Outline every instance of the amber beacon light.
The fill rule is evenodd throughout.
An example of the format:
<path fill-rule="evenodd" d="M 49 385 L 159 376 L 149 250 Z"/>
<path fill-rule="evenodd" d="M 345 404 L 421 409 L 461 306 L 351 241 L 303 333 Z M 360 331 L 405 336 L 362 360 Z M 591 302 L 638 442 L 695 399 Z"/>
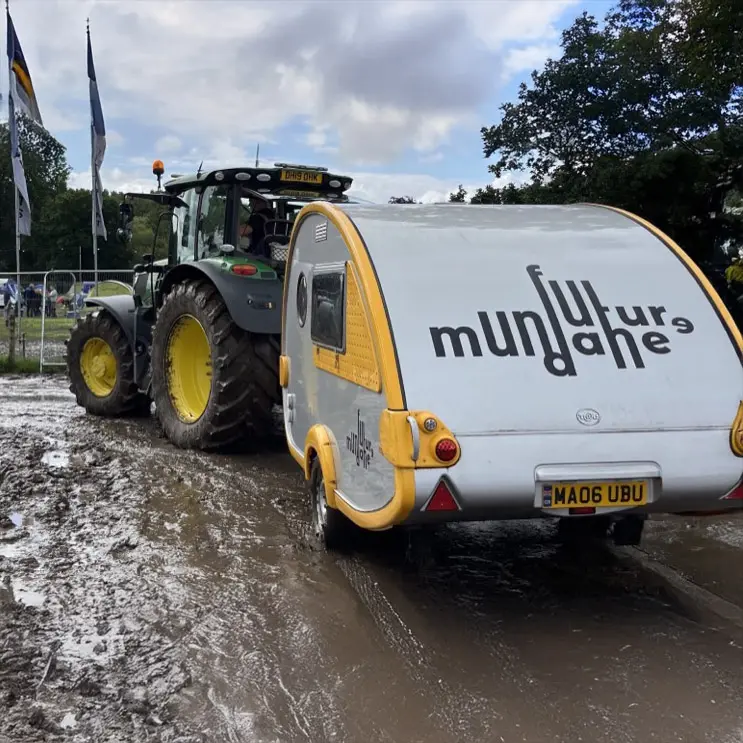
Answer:
<path fill-rule="evenodd" d="M 158 190 L 162 189 L 161 188 L 161 178 L 164 173 L 165 169 L 163 161 L 156 159 L 153 163 L 152 167 L 152 171 L 154 175 L 156 175 L 158 183 Z"/>

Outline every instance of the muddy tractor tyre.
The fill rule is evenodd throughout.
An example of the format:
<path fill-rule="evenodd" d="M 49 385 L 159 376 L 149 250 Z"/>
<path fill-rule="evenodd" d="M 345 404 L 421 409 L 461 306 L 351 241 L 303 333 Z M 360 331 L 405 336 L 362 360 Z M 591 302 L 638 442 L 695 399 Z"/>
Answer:
<path fill-rule="evenodd" d="M 209 281 L 198 279 L 177 284 L 166 297 L 153 330 L 152 363 L 152 389 L 158 417 L 166 437 L 179 448 L 216 451 L 246 440 L 253 444 L 270 435 L 274 425 L 272 410 L 274 404 L 280 402 L 279 369 L 279 346 L 271 337 L 248 333 L 234 323 L 220 294 Z"/>
<path fill-rule="evenodd" d="M 68 376 L 70 380 L 70 390 L 75 396 L 78 405 L 91 414 L 106 417 L 142 416 L 149 413 L 150 403 L 148 396 L 140 392 L 134 380 L 134 360 L 132 348 L 122 328 L 114 318 L 104 311 L 95 311 L 79 320 L 73 328 L 66 343 L 66 359 Z"/>

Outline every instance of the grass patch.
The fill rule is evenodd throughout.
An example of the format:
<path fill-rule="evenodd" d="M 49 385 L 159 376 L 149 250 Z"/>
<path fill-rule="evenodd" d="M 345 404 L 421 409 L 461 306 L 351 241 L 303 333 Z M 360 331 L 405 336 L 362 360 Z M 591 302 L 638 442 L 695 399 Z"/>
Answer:
<path fill-rule="evenodd" d="M 68 338 L 70 330 L 76 322 L 74 318 L 63 318 L 46 318 L 44 332 L 45 341 L 62 341 Z M 20 332 L 24 333 L 27 341 L 41 341 L 41 318 L 33 317 L 32 318 L 22 317 L 20 323 Z M 4 327 L 4 323 L 0 323 L 0 339 L 7 341 L 9 337 L 9 329 Z"/>
<path fill-rule="evenodd" d="M 5 374 L 39 374 L 39 360 L 31 358 L 16 358 L 12 365 L 7 356 L 0 356 L 0 375 Z M 49 367 L 43 372 L 52 374 L 65 373 L 66 370 L 62 367 Z"/>

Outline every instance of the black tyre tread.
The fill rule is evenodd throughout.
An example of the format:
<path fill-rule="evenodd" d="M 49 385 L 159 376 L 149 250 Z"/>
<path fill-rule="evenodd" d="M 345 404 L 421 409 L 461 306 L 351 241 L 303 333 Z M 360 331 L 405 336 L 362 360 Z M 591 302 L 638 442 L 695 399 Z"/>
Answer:
<path fill-rule="evenodd" d="M 104 417 L 134 417 L 149 414 L 151 404 L 148 396 L 139 390 L 134 380 L 134 358 L 130 344 L 118 322 L 105 311 L 97 311 L 80 318 L 70 332 L 70 336 L 65 342 L 67 349 L 66 355 L 67 373 L 70 380 L 70 390 L 75 396 L 77 404 L 85 409 L 88 413 Z M 108 397 L 100 398 L 92 394 L 85 382 L 80 369 L 80 354 L 87 339 L 98 337 L 107 342 L 116 356 L 118 369 L 116 387 Z"/>
<path fill-rule="evenodd" d="M 322 546 L 329 552 L 345 550 L 352 543 L 354 534 L 358 534 L 358 528 L 337 509 L 327 507 L 327 524 L 324 534 L 318 538 Z M 314 527 L 314 498 L 324 497 L 319 491 L 319 487 L 322 471 L 319 458 L 315 457 L 312 463 L 309 482 L 310 500 L 310 507 L 312 511 L 310 518 Z"/>
<path fill-rule="evenodd" d="M 258 439 L 271 434 L 273 404 L 281 399 L 278 379 L 278 357 L 264 336 L 248 333 L 234 323 L 222 298 L 214 286 L 207 280 L 195 280 L 176 285 L 166 297 L 153 330 L 153 395 L 162 427 L 170 441 L 180 447 L 213 451 L 223 449 L 244 439 Z M 203 417 L 194 424 L 183 423 L 173 409 L 168 390 L 165 369 L 168 336 L 177 318 L 187 313 L 197 316 L 209 336 L 212 347 L 212 396 Z"/>

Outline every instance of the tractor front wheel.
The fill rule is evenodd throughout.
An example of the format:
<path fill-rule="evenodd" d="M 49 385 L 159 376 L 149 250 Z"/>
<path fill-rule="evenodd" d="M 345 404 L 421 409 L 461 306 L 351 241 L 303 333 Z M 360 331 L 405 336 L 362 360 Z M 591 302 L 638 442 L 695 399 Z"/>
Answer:
<path fill-rule="evenodd" d="M 272 407 L 280 398 L 278 379 L 278 350 L 267 336 L 249 334 L 234 323 L 221 296 L 213 285 L 205 280 L 193 280 L 176 285 L 166 297 L 153 330 L 152 361 L 152 389 L 158 417 L 168 439 L 180 448 L 211 451 L 222 449 L 246 438 L 258 439 L 268 434 L 273 426 Z"/>
<path fill-rule="evenodd" d="M 134 380 L 134 365 L 132 348 L 119 323 L 105 311 L 95 311 L 76 322 L 67 341 L 66 361 L 71 391 L 75 396 L 78 405 L 85 408 L 88 413 L 108 417 L 135 416 L 149 413 L 150 399 L 140 391 Z"/>

